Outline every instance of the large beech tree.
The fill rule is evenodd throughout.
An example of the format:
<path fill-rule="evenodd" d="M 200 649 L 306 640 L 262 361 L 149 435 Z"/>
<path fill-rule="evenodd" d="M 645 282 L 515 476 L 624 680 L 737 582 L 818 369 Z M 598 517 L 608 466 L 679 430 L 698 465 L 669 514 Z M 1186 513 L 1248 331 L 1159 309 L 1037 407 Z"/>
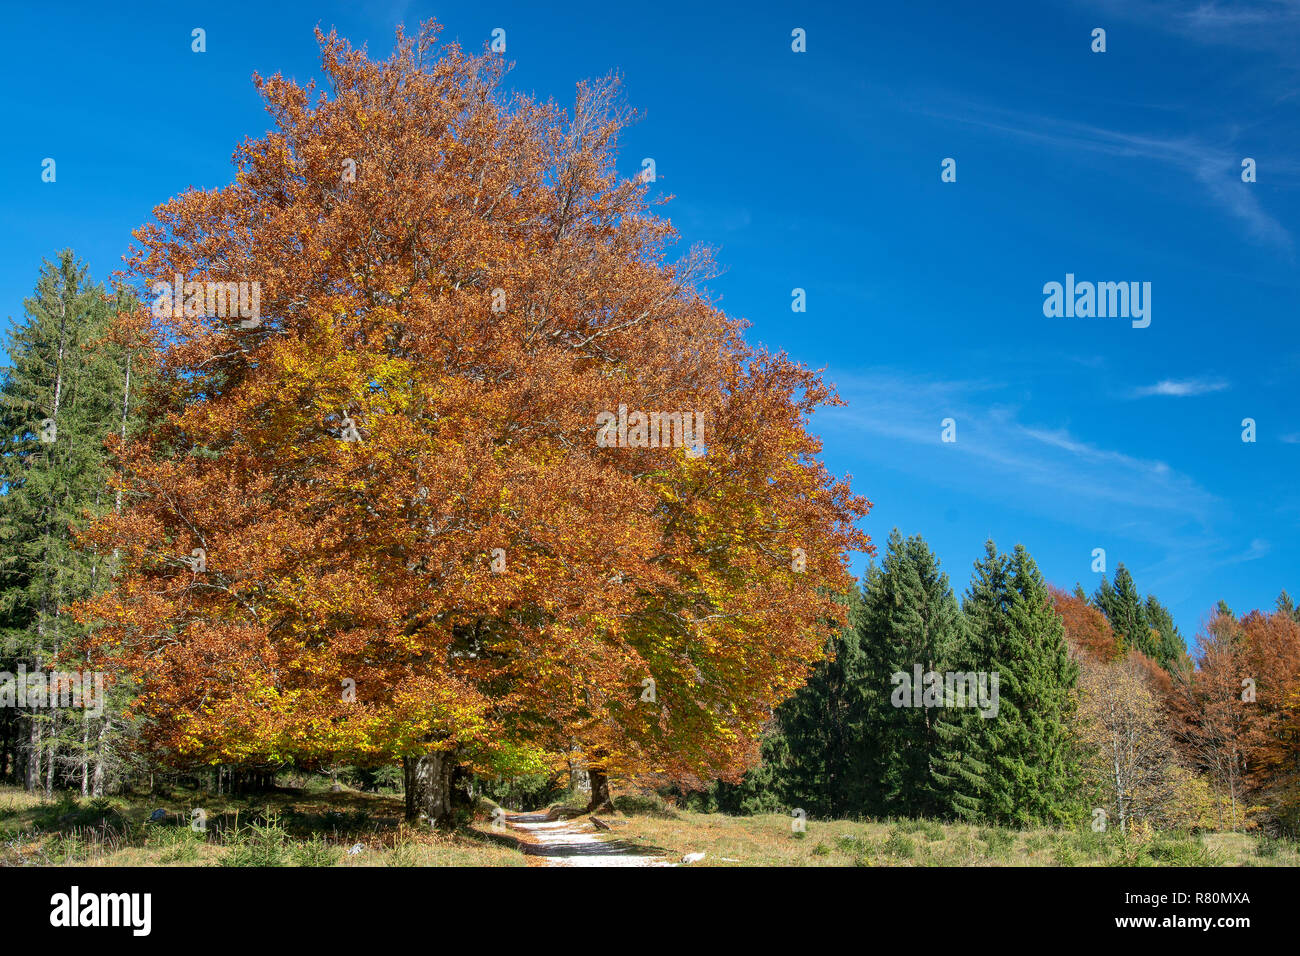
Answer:
<path fill-rule="evenodd" d="M 498 774 L 534 770 L 579 752 L 598 777 L 644 770 L 736 776 L 755 758 L 755 737 L 775 706 L 801 684 L 844 618 L 848 552 L 871 547 L 854 524 L 871 505 L 825 471 L 807 421 L 815 408 L 840 401 L 816 372 L 742 341 L 743 324 L 715 308 L 701 286 L 713 273 L 711 256 L 698 250 L 669 262 L 677 234 L 648 206 L 649 183 L 615 172 L 617 136 L 630 120 L 612 80 L 580 85 L 572 110 L 501 92 L 501 59 L 436 45 L 437 27 L 428 24 L 378 63 L 334 35 L 319 35 L 326 90 L 255 76 L 275 129 L 237 147 L 234 183 L 172 198 L 137 232 L 129 269 L 155 300 L 156 282 L 260 283 L 256 318 L 203 307 L 144 309 L 129 320 L 153 341 L 154 378 L 145 432 L 117 448 L 125 507 L 99 523 L 92 538 L 122 556 L 117 587 L 80 612 L 96 619 L 94 647 L 133 676 L 154 747 L 174 760 L 254 764 L 405 761 L 409 815 L 448 820 L 460 768 Z M 599 414 L 636 411 L 701 414 L 704 441 L 692 448 L 597 442 Z"/>

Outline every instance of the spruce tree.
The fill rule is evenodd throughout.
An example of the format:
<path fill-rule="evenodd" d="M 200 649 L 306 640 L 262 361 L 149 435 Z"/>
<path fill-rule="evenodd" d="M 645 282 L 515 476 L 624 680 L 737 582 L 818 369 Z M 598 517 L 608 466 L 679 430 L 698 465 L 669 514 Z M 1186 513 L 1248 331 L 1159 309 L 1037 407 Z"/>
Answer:
<path fill-rule="evenodd" d="M 1019 544 L 1011 556 L 1000 555 L 990 540 L 984 558 L 976 564 L 974 576 L 963 605 L 972 633 L 972 649 L 981 669 L 999 675 L 998 714 L 975 725 L 979 738 L 978 755 L 983 767 L 983 813 L 992 820 L 1021 827 L 1037 823 L 1063 822 L 1076 810 L 1077 766 L 1070 745 L 1068 728 L 1078 668 L 1069 657 L 1062 621 L 1051 605 L 1046 583 L 1028 552 Z"/>
<path fill-rule="evenodd" d="M 1171 613 L 1154 595 L 1148 595 L 1144 608 L 1145 621 L 1152 632 L 1152 637 L 1155 653 L 1151 655 L 1163 668 L 1172 674 L 1181 670 L 1186 671 L 1190 666 L 1190 661 L 1187 656 L 1185 643 L 1173 620 Z"/>
<path fill-rule="evenodd" d="M 963 794 L 953 786 L 962 780 L 963 717 L 942 702 L 937 706 L 912 706 L 915 668 L 944 677 L 966 655 L 966 635 L 958 604 L 937 559 L 918 535 L 906 540 L 894 528 L 880 572 L 870 580 L 863 607 L 863 642 L 870 665 L 868 676 L 877 700 L 869 712 L 868 737 L 880 741 L 878 812 L 893 815 L 950 816 L 957 812 L 953 802 Z"/>
<path fill-rule="evenodd" d="M 1091 598 L 1092 604 L 1110 620 L 1112 611 L 1116 606 L 1117 600 L 1114 589 L 1103 573 L 1098 588 Z"/>
<path fill-rule="evenodd" d="M 1286 590 L 1283 590 L 1279 595 L 1276 601 L 1276 610 L 1280 613 L 1290 616 L 1294 620 L 1300 623 L 1300 609 L 1294 602 Z"/>
<path fill-rule="evenodd" d="M 1101 586 L 1094 596 L 1094 603 L 1106 616 L 1123 649 L 1134 648 L 1156 660 L 1159 652 L 1147 621 L 1142 601 L 1130 573 L 1121 562 L 1116 568 L 1113 588 L 1103 578 Z"/>
<path fill-rule="evenodd" d="M 86 267 L 68 249 L 53 263 L 44 261 L 33 296 L 25 300 L 26 320 L 13 326 L 6 342 L 7 366 L 0 373 L 0 519 L 0 654 L 8 671 L 23 665 L 29 673 L 52 665 L 64 644 L 80 630 L 66 609 L 105 586 L 111 573 L 109 557 L 81 546 L 75 538 L 90 516 L 106 512 L 113 504 L 109 494 L 106 437 L 121 427 L 126 368 L 124 350 L 106 340 L 112 309 L 102 287 L 89 280 Z M 25 781 L 28 788 L 53 789 L 60 768 L 73 774 L 79 764 L 84 785 L 90 786 L 89 751 L 102 735 L 80 714 L 64 714 L 54 708 L 31 708 L 23 714 L 26 726 Z"/>

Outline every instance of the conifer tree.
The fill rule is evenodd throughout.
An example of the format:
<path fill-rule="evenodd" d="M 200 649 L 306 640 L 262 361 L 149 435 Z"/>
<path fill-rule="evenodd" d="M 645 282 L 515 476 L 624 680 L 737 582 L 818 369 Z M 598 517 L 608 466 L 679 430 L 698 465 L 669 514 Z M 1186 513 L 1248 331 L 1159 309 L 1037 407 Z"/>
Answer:
<path fill-rule="evenodd" d="M 1151 641 L 1155 654 L 1148 654 L 1162 667 L 1171 673 L 1180 670 L 1186 671 L 1191 665 L 1190 659 L 1187 654 L 1185 643 L 1168 609 L 1153 595 L 1148 595 L 1144 607 L 1144 617 L 1152 635 Z"/>
<path fill-rule="evenodd" d="M 1141 598 L 1138 593 L 1130 572 L 1122 562 L 1116 568 L 1113 588 L 1103 578 L 1101 586 L 1094 596 L 1094 603 L 1107 617 L 1115 634 L 1121 640 L 1123 649 L 1135 648 L 1153 659 L 1157 658 L 1157 647 L 1146 618 Z"/>
<path fill-rule="evenodd" d="M 955 811 L 953 800 L 963 797 L 963 716 L 945 699 L 932 700 L 923 689 L 913 689 L 917 666 L 923 675 L 936 674 L 940 682 L 966 655 L 966 635 L 960 609 L 936 557 L 918 535 L 904 541 L 897 529 L 892 532 L 880 573 L 874 576 L 864 597 L 863 640 L 871 663 L 870 679 L 877 698 L 867 736 L 880 741 L 879 761 L 880 799 L 879 813 L 950 817 Z M 919 693 L 923 706 L 913 706 Z"/>
<path fill-rule="evenodd" d="M 1110 619 L 1110 610 L 1116 606 L 1117 599 L 1114 589 L 1103 573 L 1098 588 L 1094 593 L 1091 600 L 1095 607 L 1107 616 L 1108 622 Z"/>
<path fill-rule="evenodd" d="M 1073 811 L 1077 763 L 1071 751 L 1067 727 L 1072 711 L 1072 692 L 1077 679 L 1077 666 L 1069 657 L 1061 619 L 1051 605 L 1048 589 L 1033 559 L 1019 544 L 1011 556 L 1000 555 L 990 540 L 984 558 L 976 564 L 974 577 L 963 604 L 972 633 L 973 655 L 982 668 L 999 676 L 999 702 L 997 716 L 978 723 L 979 757 L 983 766 L 983 813 L 992 820 L 1018 826 L 1067 820 Z"/>
<path fill-rule="evenodd" d="M 1283 590 L 1279 595 L 1276 601 L 1276 610 L 1291 617 L 1295 621 L 1300 622 L 1300 607 L 1297 607 L 1287 591 Z"/>
<path fill-rule="evenodd" d="M 975 757 L 970 721 L 979 717 L 964 707 L 894 707 L 895 673 L 912 680 L 915 667 L 942 675 L 969 660 L 964 619 L 938 560 L 919 536 L 904 540 L 895 528 L 882 564 L 869 564 L 860 591 L 849 600 L 849 626 L 833 641 L 833 655 L 814 670 L 803 689 L 777 709 L 773 728 L 763 743 L 763 766 L 749 773 L 739 786 L 720 785 L 717 791 L 719 806 L 747 811 L 800 808 L 811 816 L 906 815 L 974 817 L 979 812 L 980 765 Z"/>
<path fill-rule="evenodd" d="M 106 437 L 119 428 L 125 383 L 124 350 L 105 339 L 112 308 L 103 288 L 90 280 L 86 267 L 67 249 L 53 263 L 44 261 L 33 296 L 25 301 L 26 320 L 12 327 L 6 345 L 7 365 L 0 374 L 0 581 L 0 653 L 6 670 L 17 672 L 20 665 L 30 674 L 54 664 L 64 646 L 80 634 L 81 627 L 67 612 L 67 606 L 104 588 L 111 573 L 109 556 L 81 546 L 75 536 L 92 515 L 105 513 L 113 504 L 108 487 Z M 72 776 L 80 766 L 83 789 L 92 787 L 91 752 L 102 740 L 102 723 L 95 727 L 84 715 L 42 706 L 28 708 L 21 717 L 27 722 L 24 782 L 29 789 L 51 790 L 61 769 Z"/>

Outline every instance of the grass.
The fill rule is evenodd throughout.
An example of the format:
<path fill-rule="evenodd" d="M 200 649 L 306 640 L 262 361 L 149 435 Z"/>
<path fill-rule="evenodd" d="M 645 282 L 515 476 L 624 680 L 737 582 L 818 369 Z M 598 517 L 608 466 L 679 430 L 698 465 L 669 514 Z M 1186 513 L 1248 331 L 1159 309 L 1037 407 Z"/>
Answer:
<path fill-rule="evenodd" d="M 1090 830 L 1018 830 L 926 820 L 832 821 L 807 820 L 805 832 L 792 832 L 791 817 L 781 815 L 729 816 L 657 809 L 654 813 L 602 814 L 600 818 L 611 825 L 610 839 L 629 840 L 663 847 L 672 858 L 703 851 L 707 856 L 697 866 L 1300 866 L 1300 847 L 1297 843 L 1241 833 L 1158 833 L 1144 840 Z"/>
<path fill-rule="evenodd" d="M 466 831 L 446 833 L 405 826 L 401 797 L 322 788 L 286 788 L 237 798 L 183 790 L 164 795 L 80 799 L 68 794 L 49 801 L 12 787 L 0 787 L 0 865 L 305 867 L 360 866 L 524 866 L 529 859 L 508 844 Z M 806 821 L 804 832 L 794 832 L 790 816 L 776 815 L 737 817 L 680 811 L 653 795 L 617 797 L 614 812 L 597 814 L 611 829 L 601 837 L 659 847 L 672 859 L 703 851 L 707 857 L 694 865 L 809 866 L 1300 866 L 1300 847 L 1295 842 L 1246 833 L 1157 833 L 1143 840 L 1090 830 L 1016 830 L 915 819 Z M 206 812 L 207 830 L 195 833 L 189 825 L 191 811 L 200 807 Z M 492 802 L 483 800 L 476 815 L 480 825 L 490 817 Z M 566 809 L 578 815 L 579 800 Z M 165 819 L 150 819 L 160 809 Z"/>
<path fill-rule="evenodd" d="M 347 791 L 333 793 L 325 789 L 282 789 L 238 798 L 184 790 L 165 795 L 81 799 L 67 794 L 48 801 L 13 787 L 0 787 L 0 865 L 126 866 L 524 866 L 527 860 L 514 849 L 478 838 L 471 832 L 443 833 L 404 825 L 402 798 Z M 207 831 L 197 833 L 190 828 L 190 811 L 201 807 L 206 813 Z M 155 810 L 165 811 L 165 820 L 151 820 Z"/>

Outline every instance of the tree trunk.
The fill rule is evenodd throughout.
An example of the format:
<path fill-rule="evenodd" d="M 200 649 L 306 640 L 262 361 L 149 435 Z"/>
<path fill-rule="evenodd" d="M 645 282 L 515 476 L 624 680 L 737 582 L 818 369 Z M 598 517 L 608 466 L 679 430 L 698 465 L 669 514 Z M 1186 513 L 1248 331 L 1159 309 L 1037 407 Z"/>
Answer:
<path fill-rule="evenodd" d="M 574 761 L 569 760 L 569 791 L 574 794 L 590 792 L 590 778 L 587 770 Z"/>
<path fill-rule="evenodd" d="M 457 809 L 468 806 L 468 798 L 463 787 L 463 775 L 455 751 L 431 751 L 420 756 L 403 758 L 403 767 L 405 790 L 405 816 L 408 823 L 422 822 L 442 828 L 454 826 Z"/>
<path fill-rule="evenodd" d="M 1115 792 L 1119 819 L 1120 834 L 1127 834 L 1127 827 L 1125 801 L 1125 788 L 1120 763 L 1120 759 L 1117 754 L 1113 759 Z"/>
<path fill-rule="evenodd" d="M 30 792 L 35 792 L 40 784 L 41 750 L 41 734 L 40 725 L 34 714 L 29 716 L 29 754 L 26 768 L 25 789 Z"/>
<path fill-rule="evenodd" d="M 81 772 L 81 798 L 86 798 L 89 794 L 89 718 L 83 717 L 83 727 L 80 764 Z"/>
<path fill-rule="evenodd" d="M 51 713 L 50 740 L 49 753 L 47 759 L 46 778 L 44 790 L 47 797 L 52 796 L 55 778 L 58 736 L 58 724 L 60 711 L 56 706 L 52 706 Z"/>
<path fill-rule="evenodd" d="M 120 434 L 121 440 L 125 445 L 130 404 L 131 353 L 128 352 L 126 361 Z M 115 514 L 120 514 L 122 509 L 123 491 L 120 485 L 116 492 L 115 507 Z M 112 572 L 117 573 L 119 549 L 115 546 L 112 553 Z"/>
<path fill-rule="evenodd" d="M 101 726 L 97 742 L 95 764 L 92 779 L 91 789 L 93 797 L 102 797 L 104 793 L 105 761 L 104 752 L 105 738 L 109 731 L 111 723 L 107 716 Z M 149 777 L 151 782 L 150 789 L 152 793 L 152 772 Z"/>
<path fill-rule="evenodd" d="M 612 805 L 606 769 L 602 767 L 590 766 L 588 770 L 591 794 L 587 812 L 594 812 L 612 809 Z"/>

